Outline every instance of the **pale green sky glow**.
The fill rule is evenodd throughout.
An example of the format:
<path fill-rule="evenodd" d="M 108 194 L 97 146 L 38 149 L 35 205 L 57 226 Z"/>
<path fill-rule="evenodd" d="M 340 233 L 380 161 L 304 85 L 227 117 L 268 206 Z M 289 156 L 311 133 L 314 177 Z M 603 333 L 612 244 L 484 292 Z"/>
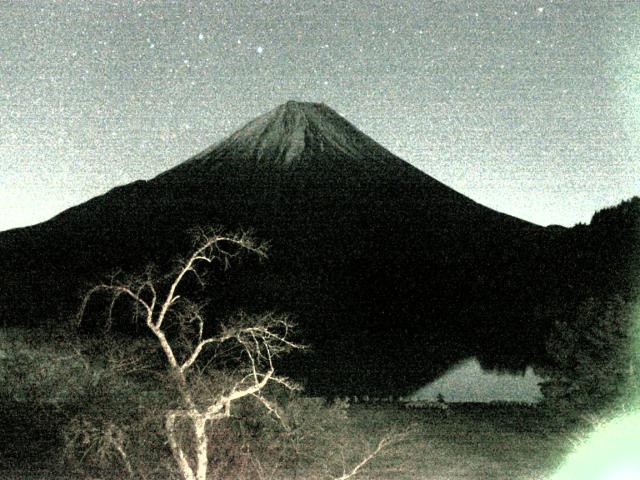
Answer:
<path fill-rule="evenodd" d="M 640 113 L 640 36 L 634 35 L 627 43 L 626 47 L 620 57 L 615 63 L 615 68 L 618 69 L 617 80 L 619 87 L 618 107 L 624 114 L 625 121 L 621 125 L 626 129 L 630 139 L 635 143 L 636 149 L 640 144 Z"/>
<path fill-rule="evenodd" d="M 548 480 L 635 480 L 640 479 L 640 413 L 635 413 L 617 418 L 596 430 L 581 442 L 556 474 Z"/>

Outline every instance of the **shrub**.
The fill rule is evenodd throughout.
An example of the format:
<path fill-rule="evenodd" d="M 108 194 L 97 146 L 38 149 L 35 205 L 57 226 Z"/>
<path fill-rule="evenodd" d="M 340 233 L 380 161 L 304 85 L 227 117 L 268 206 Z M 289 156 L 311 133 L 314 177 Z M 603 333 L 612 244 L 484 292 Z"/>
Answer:
<path fill-rule="evenodd" d="M 580 412 L 595 412 L 609 407 L 624 397 L 633 369 L 634 358 L 631 333 L 632 325 L 632 314 L 631 305 L 618 297 L 605 300 L 591 298 L 579 305 L 574 320 L 558 319 L 554 324 L 546 345 L 550 363 L 547 367 L 538 370 L 546 380 L 540 387 L 547 404 L 567 411 Z"/>

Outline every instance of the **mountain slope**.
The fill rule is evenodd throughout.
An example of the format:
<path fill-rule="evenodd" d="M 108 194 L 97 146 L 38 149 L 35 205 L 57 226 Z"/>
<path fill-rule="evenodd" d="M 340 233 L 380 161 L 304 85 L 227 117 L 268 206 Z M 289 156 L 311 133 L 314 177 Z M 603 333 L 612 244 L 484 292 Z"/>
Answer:
<path fill-rule="evenodd" d="M 517 369 L 542 360 L 542 339 L 548 326 L 534 315 L 538 305 L 552 296 L 554 263 L 548 252 L 563 232 L 544 228 L 485 208 L 399 159 L 323 104 L 288 102 L 246 125 L 226 139 L 156 178 L 123 186 L 68 210 L 41 225 L 0 234 L 0 267 L 3 273 L 0 312 L 7 323 L 56 321 L 56 315 L 77 309 L 77 293 L 112 269 L 136 270 L 151 262 L 164 266 L 190 245 L 186 230 L 198 225 L 218 225 L 227 230 L 250 229 L 271 243 L 270 260 L 261 266 L 249 262 L 233 270 L 224 285 L 209 292 L 215 318 L 241 307 L 247 310 L 273 309 L 293 314 L 313 352 L 289 359 L 286 371 L 304 381 L 312 393 L 375 391 L 401 393 L 423 385 L 450 365 L 467 356 L 478 356 L 484 366 Z"/>

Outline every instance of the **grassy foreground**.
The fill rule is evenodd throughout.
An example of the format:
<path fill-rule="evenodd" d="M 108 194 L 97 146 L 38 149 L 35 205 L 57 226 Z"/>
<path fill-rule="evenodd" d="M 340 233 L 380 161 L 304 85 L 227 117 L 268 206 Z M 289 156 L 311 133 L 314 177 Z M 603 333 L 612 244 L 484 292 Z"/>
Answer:
<path fill-rule="evenodd" d="M 541 479 L 553 472 L 559 465 L 571 446 L 572 432 L 551 416 L 536 408 L 512 404 L 453 404 L 448 412 L 425 410 L 407 410 L 396 404 L 374 405 L 355 404 L 348 409 L 349 420 L 361 434 L 359 438 L 371 439 L 372 443 L 390 429 L 414 425 L 410 439 L 392 447 L 365 467 L 357 478 L 382 479 L 468 480 L 481 479 Z M 58 448 L 56 435 L 63 418 L 55 415 L 41 415 L 26 408 L 21 411 L 8 411 L 6 404 L 0 414 L 0 431 L 4 432 L 0 446 L 0 478 L 30 480 L 71 478 L 59 461 Z"/>
<path fill-rule="evenodd" d="M 512 404 L 452 404 L 448 413 L 438 411 L 408 410 L 392 406 L 366 407 L 353 406 L 350 413 L 351 418 L 363 428 L 370 429 L 372 435 L 379 434 L 391 423 L 400 424 L 415 424 L 416 435 L 395 452 L 373 465 L 365 477 L 376 479 L 437 479 L 441 480 L 510 479 L 543 479 L 558 467 L 571 446 L 573 435 L 568 428 L 560 428 L 556 419 L 537 408 Z"/>

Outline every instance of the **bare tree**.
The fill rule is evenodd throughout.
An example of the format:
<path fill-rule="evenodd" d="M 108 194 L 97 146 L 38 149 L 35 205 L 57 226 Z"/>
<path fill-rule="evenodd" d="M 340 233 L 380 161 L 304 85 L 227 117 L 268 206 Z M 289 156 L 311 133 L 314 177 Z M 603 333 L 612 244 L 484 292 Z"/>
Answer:
<path fill-rule="evenodd" d="M 392 446 L 405 442 L 414 432 L 413 426 L 401 431 L 395 431 L 389 432 L 381 437 L 374 448 L 367 448 L 367 451 L 363 454 L 361 459 L 354 465 L 349 468 L 346 461 L 343 460 L 342 470 L 342 474 L 338 476 L 332 476 L 331 480 L 347 480 L 355 477 L 362 473 L 364 467 L 381 454 L 385 450 Z"/>
<path fill-rule="evenodd" d="M 146 327 L 157 341 L 169 371 L 172 385 L 179 393 L 179 403 L 164 413 L 164 431 L 182 480 L 205 480 L 208 472 L 209 437 L 206 432 L 211 423 L 231 416 L 234 403 L 243 398 L 254 398 L 278 419 L 282 418 L 275 404 L 264 396 L 265 387 L 271 383 L 277 383 L 288 389 L 297 389 L 296 385 L 286 378 L 275 374 L 274 359 L 284 353 L 303 346 L 291 340 L 292 325 L 286 316 L 270 314 L 259 316 L 242 314 L 232 321 L 213 328 L 207 322 L 203 304 L 197 303 L 183 296 L 186 284 L 194 280 L 204 287 L 207 273 L 215 263 L 226 269 L 232 259 L 244 251 L 252 252 L 260 257 L 266 257 L 265 245 L 257 243 L 247 235 L 224 235 L 214 232 L 198 232 L 192 253 L 184 259 L 167 275 L 159 275 L 150 267 L 142 275 L 130 276 L 114 275 L 110 282 L 94 286 L 84 295 L 77 321 L 82 322 L 90 299 L 98 293 L 107 294 L 110 300 L 107 324 L 110 325 L 116 302 L 122 297 L 133 305 L 134 319 Z M 208 388 L 203 389 L 202 374 L 215 370 L 216 360 L 223 363 L 226 372 L 230 361 L 235 363 L 233 378 L 215 383 L 204 383 Z M 182 431 L 186 425 L 190 431 L 186 438 Z M 120 456 L 126 459 L 126 453 L 119 451 Z"/>

